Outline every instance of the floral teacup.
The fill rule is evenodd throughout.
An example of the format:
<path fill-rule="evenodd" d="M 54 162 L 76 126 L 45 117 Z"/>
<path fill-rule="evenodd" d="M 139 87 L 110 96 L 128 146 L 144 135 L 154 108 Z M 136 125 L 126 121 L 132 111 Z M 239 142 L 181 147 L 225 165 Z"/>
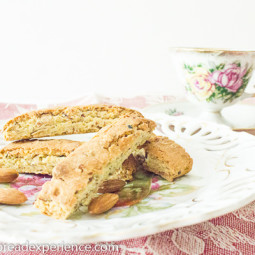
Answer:
<path fill-rule="evenodd" d="M 239 99 L 244 97 L 246 89 L 252 75 L 255 65 L 255 51 L 237 51 L 231 50 L 209 49 L 187 48 L 174 48 L 174 58 L 176 66 L 186 90 L 189 100 L 193 102 L 201 104 L 203 108 L 211 112 L 219 112 L 222 108 L 234 103 Z M 250 88 L 250 93 L 254 93 L 255 88 Z"/>

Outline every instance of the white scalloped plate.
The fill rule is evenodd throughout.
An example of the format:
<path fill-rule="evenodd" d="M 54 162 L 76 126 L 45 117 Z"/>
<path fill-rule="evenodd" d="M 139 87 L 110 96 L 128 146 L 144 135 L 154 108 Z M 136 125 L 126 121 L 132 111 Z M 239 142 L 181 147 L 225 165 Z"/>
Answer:
<path fill-rule="evenodd" d="M 166 181 L 154 179 L 152 188 L 165 187 L 155 192 L 139 204 L 131 207 L 115 208 L 108 213 L 100 216 L 81 215 L 75 219 L 63 221 L 55 220 L 41 214 L 32 206 L 34 195 L 23 206 L 0 206 L 0 240 L 7 242 L 24 242 L 28 240 L 32 242 L 57 242 L 82 243 L 100 241 L 114 241 L 152 234 L 162 231 L 198 223 L 219 216 L 237 209 L 245 205 L 255 199 L 255 137 L 244 133 L 235 133 L 227 127 L 183 117 L 171 117 L 164 114 L 147 114 L 146 117 L 153 119 L 158 123 L 156 134 L 167 136 L 183 146 L 190 154 L 194 161 L 194 165 L 191 172 L 170 185 Z M 84 140 L 88 139 L 86 135 L 79 135 L 75 139 Z M 33 189 L 34 185 L 27 185 L 24 189 Z"/>

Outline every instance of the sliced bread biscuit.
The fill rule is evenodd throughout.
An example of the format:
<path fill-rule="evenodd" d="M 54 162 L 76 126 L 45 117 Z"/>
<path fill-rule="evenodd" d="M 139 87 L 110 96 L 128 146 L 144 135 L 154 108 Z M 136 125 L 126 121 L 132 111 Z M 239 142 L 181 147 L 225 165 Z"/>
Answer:
<path fill-rule="evenodd" d="M 117 169 L 121 168 L 123 163 L 135 150 L 149 139 L 156 125 L 153 121 L 145 119 L 141 117 L 124 117 L 115 121 L 110 125 L 100 130 L 90 141 L 85 143 L 78 148 L 56 166 L 53 171 L 53 177 L 51 181 L 45 183 L 36 200 L 35 205 L 42 213 L 57 219 L 66 219 L 78 210 L 80 206 L 88 206 L 90 202 L 97 194 L 98 189 L 102 183 L 115 173 Z"/>
<path fill-rule="evenodd" d="M 146 170 L 152 172 L 161 176 L 168 181 L 172 181 L 176 178 L 184 175 L 188 173 L 192 169 L 193 161 L 189 154 L 185 150 L 185 149 L 171 140 L 166 137 L 152 136 L 150 140 L 146 142 L 143 148 L 145 152 L 145 156 L 138 156 L 139 161 L 141 162 Z"/>
<path fill-rule="evenodd" d="M 9 144 L 0 150 L 0 167 L 10 168 L 15 169 L 20 173 L 43 174 L 52 175 L 52 171 L 54 167 L 64 159 L 72 152 L 84 143 L 84 142 L 73 141 L 65 139 L 55 139 L 41 140 L 36 139 L 32 140 L 25 140 L 21 141 L 13 142 Z M 132 175 L 136 168 L 134 158 L 130 156 L 127 160 L 125 160 L 121 168 L 117 170 L 115 174 L 108 179 L 120 179 L 126 181 L 132 179 Z"/>
<path fill-rule="evenodd" d="M 10 141 L 35 138 L 47 137 L 63 135 L 87 133 L 100 131 L 99 130 L 103 127 L 113 122 L 117 118 L 124 116 L 129 116 L 133 115 L 138 117 L 142 117 L 142 114 L 134 110 L 122 107 L 106 105 L 89 105 L 85 106 L 77 106 L 57 107 L 55 108 L 38 110 L 29 112 L 16 117 L 8 121 L 3 128 L 3 136 L 6 141 Z"/>

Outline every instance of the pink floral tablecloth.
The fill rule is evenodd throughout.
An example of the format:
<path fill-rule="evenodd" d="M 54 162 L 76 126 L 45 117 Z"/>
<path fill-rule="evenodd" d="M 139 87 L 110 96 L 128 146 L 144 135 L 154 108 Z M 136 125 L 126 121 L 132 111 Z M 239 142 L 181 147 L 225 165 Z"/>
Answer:
<path fill-rule="evenodd" d="M 248 205 L 234 212 L 196 225 L 180 228 L 148 236 L 118 242 L 114 242 L 119 246 L 119 252 L 101 252 L 101 254 L 158 254 L 162 255 L 169 254 L 177 255 L 186 254 L 206 254 L 210 255 L 221 254 L 255 254 L 255 201 Z M 176 101 L 176 98 L 172 96 L 143 96 L 131 98 L 111 98 L 96 96 L 87 96 L 65 103 L 65 105 L 75 105 L 101 103 L 112 104 L 139 109 L 155 104 L 161 103 L 172 102 Z M 34 105 L 12 104 L 0 103 L 0 120 L 4 120 L 13 117 L 26 111 L 36 109 L 41 106 Z M 15 252 L 8 252 L 4 254 L 38 254 L 40 253 L 24 252 L 17 251 Z M 79 254 L 100 254 L 95 252 L 83 252 Z M 69 252 L 55 252 L 55 254 L 73 254 Z M 44 254 L 54 254 L 51 252 L 47 252 Z M 252 98 L 251 102 L 255 100 Z"/>

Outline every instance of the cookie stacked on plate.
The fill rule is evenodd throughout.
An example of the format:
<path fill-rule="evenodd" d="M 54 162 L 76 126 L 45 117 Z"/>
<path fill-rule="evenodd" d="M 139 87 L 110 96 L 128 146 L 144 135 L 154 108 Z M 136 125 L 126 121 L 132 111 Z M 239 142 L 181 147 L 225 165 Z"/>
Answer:
<path fill-rule="evenodd" d="M 96 212 L 97 205 L 102 198 L 98 198 L 98 192 L 102 187 L 106 188 L 110 180 L 114 181 L 119 184 L 132 179 L 132 174 L 140 167 L 159 175 L 170 181 L 189 172 L 192 167 L 192 160 L 182 147 L 165 137 L 159 137 L 153 134 L 156 124 L 151 120 L 145 119 L 142 114 L 134 110 L 122 107 L 101 105 L 91 105 L 87 106 L 61 107 L 51 109 L 34 111 L 19 116 L 7 122 L 3 129 L 3 136 L 8 141 L 19 140 L 8 145 L 0 151 L 0 167 L 16 168 L 19 173 L 52 174 L 52 180 L 45 183 L 34 204 L 42 213 L 57 219 L 66 219 L 76 212 L 82 206 L 88 206 Z M 61 139 L 35 140 L 23 140 L 29 139 L 72 134 L 80 134 L 98 132 L 89 142 L 81 142 Z M 117 202 L 116 193 L 111 196 L 104 195 L 109 208 Z"/>

